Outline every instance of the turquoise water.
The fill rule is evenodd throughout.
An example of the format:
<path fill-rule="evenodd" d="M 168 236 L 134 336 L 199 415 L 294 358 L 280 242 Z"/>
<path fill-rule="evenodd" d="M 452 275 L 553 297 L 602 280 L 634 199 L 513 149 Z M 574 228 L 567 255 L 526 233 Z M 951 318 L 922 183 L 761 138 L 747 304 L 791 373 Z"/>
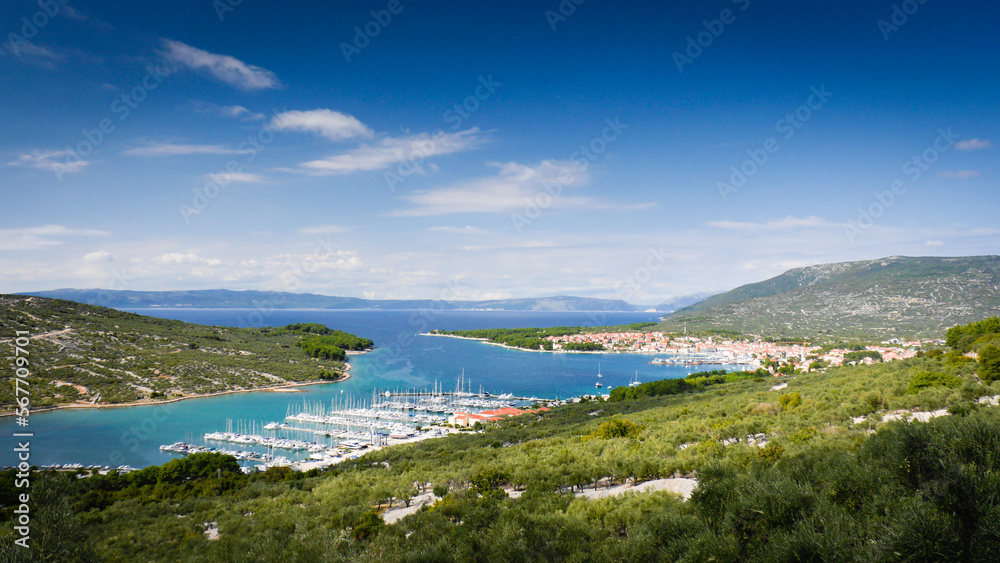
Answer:
<path fill-rule="evenodd" d="M 188 400 L 164 405 L 107 409 L 64 410 L 31 415 L 29 431 L 34 433 L 31 445 L 31 464 L 68 463 L 145 466 L 164 463 L 175 456 L 158 451 L 159 445 L 182 441 L 201 443 L 203 433 L 226 429 L 226 420 L 262 423 L 283 420 L 290 403 L 322 401 L 328 405 L 333 398 L 370 399 L 373 389 L 430 389 L 436 380 L 447 390 L 453 389 L 463 369 L 474 390 L 547 398 L 566 398 L 594 392 L 599 362 L 605 391 L 617 385 L 627 385 L 637 370 L 640 381 L 684 376 L 692 370 L 681 366 L 649 365 L 650 356 L 633 354 L 555 354 L 511 350 L 474 341 L 418 335 L 431 329 L 451 330 L 505 327 L 598 326 L 657 320 L 656 313 L 594 313 L 470 311 L 371 311 L 277 310 L 266 312 L 226 309 L 157 309 L 132 309 L 141 314 L 196 323 L 232 326 L 281 326 L 295 322 L 315 322 L 372 339 L 378 348 L 370 353 L 351 357 L 352 377 L 344 382 L 303 387 L 304 393 L 255 392 Z M 0 421 L 0 465 L 14 465 L 12 433 L 20 430 L 9 416 Z"/>

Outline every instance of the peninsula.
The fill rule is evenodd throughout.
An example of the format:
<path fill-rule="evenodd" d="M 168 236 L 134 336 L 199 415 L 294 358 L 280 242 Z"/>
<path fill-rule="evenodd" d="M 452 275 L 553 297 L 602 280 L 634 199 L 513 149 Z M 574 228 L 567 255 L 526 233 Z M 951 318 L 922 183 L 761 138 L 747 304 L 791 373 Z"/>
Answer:
<path fill-rule="evenodd" d="M 92 407 L 146 404 L 226 393 L 285 388 L 295 385 L 338 381 L 347 377 L 347 353 L 372 349 L 372 341 L 315 324 L 298 324 L 280 328 L 240 328 L 199 325 L 150 317 L 67 301 L 28 296 L 0 295 L 0 347 L 6 357 L 13 357 L 15 330 L 25 333 L 32 362 L 31 403 L 33 410 L 58 406 Z M 0 389 L 0 408 L 15 404 L 13 385 Z"/>

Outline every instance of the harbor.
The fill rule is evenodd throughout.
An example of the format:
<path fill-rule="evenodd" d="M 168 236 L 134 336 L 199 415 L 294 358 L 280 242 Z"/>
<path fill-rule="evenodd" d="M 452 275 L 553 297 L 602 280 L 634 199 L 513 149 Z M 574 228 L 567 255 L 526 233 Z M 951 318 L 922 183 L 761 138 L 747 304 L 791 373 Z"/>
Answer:
<path fill-rule="evenodd" d="M 226 421 L 226 430 L 203 433 L 200 445 L 193 440 L 160 445 L 160 452 L 179 455 L 208 452 L 222 453 L 236 458 L 246 472 L 263 471 L 271 467 L 289 467 L 298 471 L 327 467 L 387 446 L 444 436 L 475 420 L 495 420 L 498 416 L 517 415 L 527 411 L 520 409 L 543 400 L 533 397 L 521 397 L 508 394 L 495 395 L 482 390 L 473 392 L 462 374 L 454 391 L 443 391 L 436 382 L 431 390 L 373 390 L 370 398 L 362 400 L 351 397 L 344 399 L 335 398 L 327 402 L 306 400 L 288 405 L 282 421 Z"/>
<path fill-rule="evenodd" d="M 719 353 L 712 353 L 708 354 L 689 354 L 669 356 L 664 358 L 656 357 L 648 363 L 651 365 L 681 365 L 685 366 L 702 365 L 749 365 L 753 360 L 748 357 L 737 357 L 731 354 Z"/>

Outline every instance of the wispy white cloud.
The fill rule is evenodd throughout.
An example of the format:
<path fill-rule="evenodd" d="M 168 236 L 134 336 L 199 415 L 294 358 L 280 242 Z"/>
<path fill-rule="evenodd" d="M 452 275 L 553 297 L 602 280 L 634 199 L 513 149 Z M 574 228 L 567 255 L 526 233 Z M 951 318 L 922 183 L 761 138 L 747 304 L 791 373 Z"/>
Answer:
<path fill-rule="evenodd" d="M 57 236 L 61 235 L 72 236 L 106 236 L 110 234 L 109 232 L 95 229 L 77 229 L 55 224 L 50 224 L 37 227 L 29 227 L 14 229 L 0 229 L 0 234 L 20 233 L 25 234 L 48 236 Z"/>
<path fill-rule="evenodd" d="M 430 227 L 426 230 L 433 232 L 441 232 L 453 234 L 460 234 L 483 235 L 490 233 L 486 230 L 468 225 L 464 227 L 444 226 Z"/>
<path fill-rule="evenodd" d="M 73 6 L 66 5 L 62 7 L 62 14 L 71 19 L 88 23 L 103 31 L 108 31 L 114 28 L 112 25 L 100 19 L 82 12 Z"/>
<path fill-rule="evenodd" d="M 567 249 L 574 245 L 565 243 L 559 243 L 549 240 L 523 240 L 517 239 L 504 244 L 484 245 L 468 245 L 461 247 L 463 250 L 471 252 L 500 251 L 507 251 L 525 249 L 553 249 L 558 248 Z"/>
<path fill-rule="evenodd" d="M 83 160 L 75 153 L 69 150 L 46 150 L 32 149 L 28 152 L 20 154 L 18 159 L 7 163 L 8 166 L 18 166 L 29 167 L 54 172 L 61 176 L 65 173 L 72 173 L 81 171 L 90 164 L 90 161 Z"/>
<path fill-rule="evenodd" d="M 109 262 L 113 262 L 114 260 L 113 256 L 110 252 L 102 250 L 88 253 L 83 256 L 83 260 L 86 262 L 103 263 Z"/>
<path fill-rule="evenodd" d="M 199 154 L 210 154 L 214 155 L 237 154 L 241 152 L 235 149 L 231 149 L 220 145 L 202 145 L 184 144 L 158 143 L 126 150 L 122 154 L 133 156 L 150 156 L 154 157 Z"/>
<path fill-rule="evenodd" d="M 59 48 L 40 45 L 22 38 L 16 41 L 8 41 L 2 46 L 15 55 L 19 61 L 44 68 L 48 70 L 55 70 L 60 66 L 56 63 L 72 60 L 76 63 L 96 65 L 104 64 L 104 58 L 79 49 L 71 48 Z M 4 53 L 0 47 L 0 54 Z"/>
<path fill-rule="evenodd" d="M 91 229 L 74 229 L 61 225 L 52 224 L 36 227 L 28 227 L 9 229 L 0 229 L 0 251 L 7 250 L 34 250 L 66 243 L 59 237 L 104 236 L 111 235 L 106 231 Z"/>
<path fill-rule="evenodd" d="M 968 140 L 960 141 L 955 143 L 955 148 L 959 150 L 968 151 L 978 150 L 990 148 L 993 146 L 990 140 L 984 139 L 974 138 Z"/>
<path fill-rule="evenodd" d="M 940 247 L 945 245 L 944 241 L 938 240 L 927 240 L 925 244 L 926 246 L 931 247 Z"/>
<path fill-rule="evenodd" d="M 212 174 L 207 174 L 203 177 L 208 181 L 213 181 L 223 185 L 233 182 L 244 183 L 266 183 L 269 181 L 263 176 L 255 173 L 235 172 L 230 173 Z"/>
<path fill-rule="evenodd" d="M 192 252 L 185 253 L 175 252 L 163 254 L 153 259 L 154 262 L 162 264 L 193 264 L 209 266 L 218 266 L 222 264 L 222 261 L 214 258 L 210 259 L 204 258 Z"/>
<path fill-rule="evenodd" d="M 387 215 L 401 217 L 429 216 L 462 213 L 506 213 L 522 210 L 536 198 L 548 188 L 554 192 L 558 189 L 560 195 L 551 198 L 550 207 L 557 208 L 590 206 L 600 203 L 594 198 L 567 195 L 561 190 L 581 186 L 589 180 L 589 173 L 586 168 L 569 161 L 546 160 L 532 167 L 514 162 L 503 164 L 493 163 L 499 170 L 495 176 L 476 178 L 452 186 L 428 190 L 402 197 L 412 205 L 409 209 L 394 212 Z"/>
<path fill-rule="evenodd" d="M 961 170 L 957 171 L 943 171 L 938 174 L 938 176 L 946 178 L 955 179 L 968 179 L 980 177 L 980 172 L 975 170 Z"/>
<path fill-rule="evenodd" d="M 348 227 L 337 225 L 315 225 L 301 228 L 297 231 L 301 234 L 311 235 L 334 234 L 339 234 L 344 233 L 350 230 Z"/>
<path fill-rule="evenodd" d="M 39 45 L 27 40 L 15 42 L 11 41 L 4 43 L 8 50 L 24 62 L 41 66 L 50 69 L 55 69 L 54 61 L 58 61 L 63 59 L 64 55 L 48 47 Z"/>
<path fill-rule="evenodd" d="M 422 173 L 424 169 L 418 164 L 426 158 L 470 150 L 487 141 L 478 127 L 454 133 L 442 133 L 435 135 L 424 133 L 399 138 L 387 137 L 373 145 L 364 144 L 343 154 L 335 155 L 322 159 L 301 163 L 300 167 L 313 175 L 346 174 L 354 172 L 384 169 L 398 163 L 413 161 L 413 170 Z"/>
<path fill-rule="evenodd" d="M 803 218 L 797 218 L 792 216 L 788 216 L 782 219 L 760 223 L 727 221 L 711 221 L 707 225 L 718 228 L 732 230 L 755 231 L 770 231 L 785 230 L 801 228 L 842 228 L 842 224 L 830 222 L 819 217 L 812 216 Z"/>
<path fill-rule="evenodd" d="M 198 113 L 205 113 L 214 114 L 225 117 L 241 119 L 245 121 L 249 121 L 265 119 L 267 117 L 262 113 L 252 112 L 246 107 L 239 105 L 226 106 L 197 100 L 192 100 L 191 105 L 192 109 Z"/>
<path fill-rule="evenodd" d="M 301 131 L 314 133 L 335 141 L 339 141 L 357 137 L 370 138 L 374 135 L 373 131 L 353 116 L 328 109 L 319 109 L 307 111 L 292 110 L 275 115 L 270 124 L 271 129 L 287 131 Z"/>
<path fill-rule="evenodd" d="M 272 89 L 280 86 L 280 82 L 277 77 L 272 71 L 253 65 L 244 62 L 231 56 L 211 53 L 174 40 L 163 39 L 162 44 L 165 50 L 162 54 L 166 61 L 185 67 L 206 72 L 222 82 L 243 90 L 249 90 Z"/>

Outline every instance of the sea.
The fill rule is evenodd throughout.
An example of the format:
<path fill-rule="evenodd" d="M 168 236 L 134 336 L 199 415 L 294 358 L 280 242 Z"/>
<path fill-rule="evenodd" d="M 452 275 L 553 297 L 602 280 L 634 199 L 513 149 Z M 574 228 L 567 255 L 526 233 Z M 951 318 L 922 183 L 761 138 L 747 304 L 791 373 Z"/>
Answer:
<path fill-rule="evenodd" d="M 564 399 L 599 393 L 630 382 L 682 377 L 692 372 L 692 367 L 650 364 L 651 355 L 624 353 L 544 353 L 509 349 L 472 340 L 422 335 L 430 330 L 574 326 L 606 326 L 658 320 L 660 314 L 645 312 L 558 312 L 403 310 L 268 310 L 153 308 L 126 310 L 140 314 L 206 325 L 235 326 L 282 326 L 293 323 L 318 323 L 374 340 L 374 351 L 349 357 L 351 378 L 342 382 L 303 386 L 299 393 L 253 392 L 192 399 L 158 405 L 99 409 L 67 409 L 31 414 L 28 428 L 17 427 L 13 417 L 0 418 L 0 466 L 16 466 L 15 446 L 30 439 L 30 465 L 72 464 L 143 467 L 165 463 L 177 455 L 159 451 L 159 445 L 182 441 L 202 445 L 205 432 L 259 428 L 270 421 L 282 422 L 287 412 L 308 405 L 371 400 L 373 392 L 443 389 L 454 390 L 463 376 L 467 390 L 549 399 Z M 31 432 L 31 437 L 12 437 L 17 432 Z M 603 390 L 594 388 L 597 381 L 603 382 Z"/>

